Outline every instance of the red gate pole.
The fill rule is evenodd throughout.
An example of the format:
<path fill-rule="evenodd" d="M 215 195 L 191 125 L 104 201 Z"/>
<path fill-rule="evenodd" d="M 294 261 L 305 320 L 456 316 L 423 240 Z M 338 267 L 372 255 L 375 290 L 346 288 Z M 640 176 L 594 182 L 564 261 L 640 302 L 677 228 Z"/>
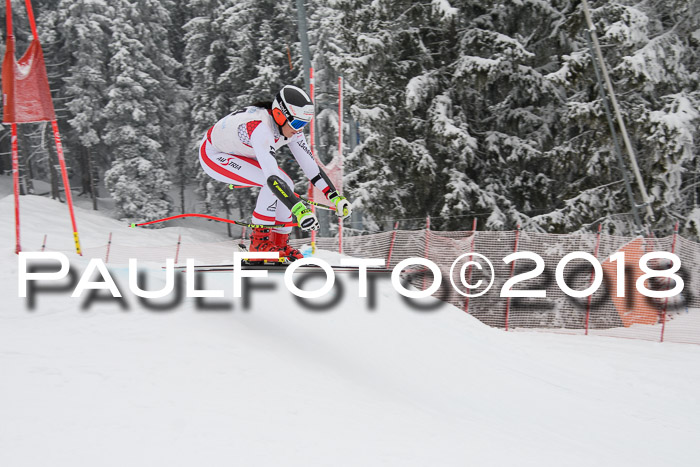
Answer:
<path fill-rule="evenodd" d="M 395 221 L 394 228 L 393 230 L 391 239 L 388 253 L 386 263 L 386 268 L 390 267 L 393 250 L 398 228 L 399 222 L 400 221 Z"/>
<path fill-rule="evenodd" d="M 587 297 L 587 308 L 585 324 L 585 335 L 588 335 L 589 331 L 590 314 L 591 310 L 592 297 L 593 293 Z M 600 241 L 601 237 L 602 224 L 599 224 L 597 235 L 596 246 L 595 245 L 594 256 L 598 259 Z M 591 283 L 593 283 L 595 276 L 595 269 L 591 273 Z"/>
<path fill-rule="evenodd" d="M 660 342 L 664 341 L 665 330 L 666 318 L 668 302 L 668 297 L 665 297 L 661 320 L 662 322 L 661 334 L 660 338 Z M 679 227 L 679 223 L 676 223 L 674 229 L 671 253 L 675 253 L 675 249 L 677 238 L 678 231 Z M 670 277 L 668 280 L 669 283 L 668 288 L 670 288 Z"/>
<path fill-rule="evenodd" d="M 34 15 L 32 6 L 30 0 L 25 0 L 25 4 L 28 17 L 30 25 L 34 40 L 39 40 L 38 35 L 36 27 Z"/>
<path fill-rule="evenodd" d="M 338 246 L 338 250 L 339 254 L 343 254 L 343 219 L 338 218 L 338 222 L 339 240 Z"/>
<path fill-rule="evenodd" d="M 505 331 L 509 331 L 509 319 L 510 305 L 511 297 L 507 297 L 505 315 Z M 519 224 L 517 227 L 514 245 L 514 253 L 518 251 L 518 245 L 520 232 L 521 228 Z M 514 272 L 515 264 L 515 260 L 511 264 L 510 278 L 512 278 Z"/>
<path fill-rule="evenodd" d="M 476 234 L 477 223 L 477 219 L 475 218 L 473 219 L 472 234 L 472 240 L 470 248 L 470 253 L 474 253 Z M 467 283 L 469 284 L 471 283 L 472 269 L 471 263 L 468 268 L 467 279 Z M 470 297 L 468 294 L 465 300 L 465 304 L 464 311 L 469 314 L 469 301 Z M 473 255 L 470 255 L 470 260 L 473 260 Z"/>
<path fill-rule="evenodd" d="M 73 230 L 74 240 L 77 254 L 82 256 L 77 226 L 73 206 L 71 190 L 66 168 L 62 145 L 58 126 L 56 120 L 51 120 L 59 163 L 61 168 L 65 194 L 70 214 Z"/>
<path fill-rule="evenodd" d="M 312 119 L 309 125 L 310 148 L 312 155 L 315 155 L 315 146 L 314 142 L 315 138 L 315 119 Z M 310 85 L 309 94 L 315 108 L 314 82 L 313 67 L 309 68 Z M 311 248 L 312 254 L 316 254 L 316 242 L 317 232 L 314 230 L 311 231 Z M 310 182 L 308 193 L 308 199 L 314 202 L 314 185 Z M 315 214 L 316 210 L 313 204 L 311 206 L 311 211 Z"/>
<path fill-rule="evenodd" d="M 16 236 L 16 246 L 15 253 L 17 254 L 21 252 L 20 231 L 20 220 L 19 197 L 19 171 L 18 154 L 17 131 L 17 123 L 11 123 L 11 142 L 13 183 L 14 190 L 15 212 Z"/>
<path fill-rule="evenodd" d="M 338 76 L 338 81 L 338 160 L 340 164 L 342 164 L 343 134 L 343 80 L 342 76 Z M 338 224 L 339 233 L 339 253 L 342 254 L 343 246 L 343 218 L 338 218 L 339 226 Z M 342 178 L 342 171 L 341 176 Z"/>

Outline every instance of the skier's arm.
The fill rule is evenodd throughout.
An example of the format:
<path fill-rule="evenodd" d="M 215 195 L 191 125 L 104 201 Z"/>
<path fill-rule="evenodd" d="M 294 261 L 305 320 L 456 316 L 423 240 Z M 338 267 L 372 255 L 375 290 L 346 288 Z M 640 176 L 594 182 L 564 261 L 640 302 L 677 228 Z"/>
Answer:
<path fill-rule="evenodd" d="M 293 190 L 280 176 L 280 172 L 275 155 L 276 151 L 273 145 L 274 141 L 274 137 L 270 129 L 263 125 L 259 125 L 252 132 L 250 136 L 250 141 L 266 180 L 268 186 L 276 197 L 296 216 L 299 226 L 304 230 L 316 230 L 320 227 L 317 218 L 302 202 L 298 200 L 298 196 Z"/>
<path fill-rule="evenodd" d="M 325 173 L 318 165 L 314 159 L 303 133 L 299 133 L 292 136 L 289 147 L 295 159 L 300 166 L 305 175 L 308 177 L 312 184 L 327 196 L 332 192 L 337 191 L 328 177 Z"/>
<path fill-rule="evenodd" d="M 349 216 L 351 212 L 350 204 L 345 197 L 340 195 L 328 176 L 317 164 L 307 144 L 305 137 L 303 133 L 297 133 L 292 138 L 289 144 L 290 150 L 302 169 L 304 173 L 310 180 L 312 184 L 326 195 L 327 199 L 333 202 L 336 208 L 336 213 L 339 217 L 344 218 Z"/>
<path fill-rule="evenodd" d="M 274 137 L 270 129 L 263 124 L 259 124 L 250 135 L 250 142 L 264 175 L 267 180 L 274 175 L 280 175 L 278 164 L 276 158 L 276 151 L 274 147 Z"/>

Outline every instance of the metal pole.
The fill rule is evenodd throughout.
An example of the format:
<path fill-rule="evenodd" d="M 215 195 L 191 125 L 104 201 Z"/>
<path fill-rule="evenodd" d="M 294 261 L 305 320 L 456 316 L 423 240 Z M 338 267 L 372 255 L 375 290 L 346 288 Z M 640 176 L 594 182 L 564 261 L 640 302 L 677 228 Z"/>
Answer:
<path fill-rule="evenodd" d="M 617 120 L 630 160 L 648 217 L 650 222 L 654 220 L 654 216 L 644 182 L 638 166 L 634 150 L 624 122 L 604 60 L 594 25 L 593 24 L 587 0 L 582 1 L 584 12 L 601 70 Z"/>
<path fill-rule="evenodd" d="M 306 18 L 306 14 L 304 0 L 297 0 L 298 26 L 300 43 L 301 43 L 302 60 L 304 71 L 304 83 L 306 91 L 310 91 L 310 73 L 311 63 Z"/>
<path fill-rule="evenodd" d="M 592 56 L 592 63 L 599 85 L 599 92 L 604 108 L 612 137 L 615 153 L 623 178 L 629 201 L 632 207 L 634 220 L 640 234 L 643 230 L 642 222 L 639 215 L 638 208 L 631 186 L 617 136 L 613 119 L 610 110 L 607 97 L 598 66 L 597 61 L 594 56 L 594 50 L 591 38 L 591 31 L 586 29 L 586 37 Z"/>

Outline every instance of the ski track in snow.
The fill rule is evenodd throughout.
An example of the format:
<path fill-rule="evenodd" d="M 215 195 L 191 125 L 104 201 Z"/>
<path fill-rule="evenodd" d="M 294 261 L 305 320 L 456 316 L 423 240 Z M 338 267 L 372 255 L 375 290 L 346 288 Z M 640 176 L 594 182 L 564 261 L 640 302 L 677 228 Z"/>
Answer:
<path fill-rule="evenodd" d="M 68 291 L 38 295 L 36 310 L 28 311 L 26 301 L 17 297 L 17 259 L 13 253 L 14 225 L 7 221 L 0 226 L 3 266 L 0 273 L 4 302 L 0 316 L 0 466 L 153 466 L 229 465 L 546 466 L 626 466 L 696 466 L 700 431 L 700 346 L 538 333 L 506 333 L 486 326 L 447 304 L 430 313 L 409 308 L 384 278 L 378 282 L 375 309 L 357 295 L 357 282 L 349 275 L 340 277 L 346 290 L 338 306 L 312 312 L 285 290 L 280 273 L 259 281 L 270 288 L 253 290 L 247 311 L 240 299 L 231 298 L 231 273 L 206 274 L 206 288 L 227 290 L 227 298 L 206 300 L 232 304 L 232 311 L 203 311 L 190 298 L 168 312 L 145 309 L 127 289 L 128 277 L 125 266 L 111 269 L 130 306 L 126 312 L 113 302 L 96 302 L 86 311 Z M 157 230 L 136 230 L 87 209 L 76 210 L 83 244 L 103 245 L 110 231 L 119 232 L 121 241 L 138 245 L 156 244 L 186 234 L 191 241 L 220 241 L 219 234 L 180 227 Z M 55 249 L 72 251 L 72 239 L 66 206 L 48 199 L 22 196 L 23 243 L 36 250 L 47 232 Z M 0 215 L 13 219 L 12 196 L 0 199 Z M 162 285 L 162 270 L 149 264 L 150 288 Z M 88 260 L 71 256 L 71 264 L 83 270 Z"/>

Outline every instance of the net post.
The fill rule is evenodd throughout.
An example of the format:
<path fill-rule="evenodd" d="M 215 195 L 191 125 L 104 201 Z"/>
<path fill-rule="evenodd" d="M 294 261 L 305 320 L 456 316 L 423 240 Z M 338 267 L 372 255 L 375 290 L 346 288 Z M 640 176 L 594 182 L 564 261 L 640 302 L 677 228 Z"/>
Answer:
<path fill-rule="evenodd" d="M 590 317 L 592 302 L 592 294 L 587 297 L 587 307 L 585 323 L 585 335 L 589 335 L 589 329 Z M 602 224 L 599 224 L 597 234 L 596 245 L 594 251 L 594 256 L 597 260 L 599 253 L 599 249 L 601 237 Z M 595 269 L 591 273 L 591 284 L 593 283 L 595 276 Z"/>
<path fill-rule="evenodd" d="M 472 239 L 470 247 L 470 253 L 474 254 L 476 236 L 477 234 L 476 227 L 477 229 L 477 220 L 478 219 L 474 218 L 472 228 Z M 467 293 L 465 300 L 464 310 L 468 315 L 469 311 L 469 301 L 470 297 Z M 472 270 L 472 266 L 473 265 L 469 264 L 467 275 L 467 283 L 470 284 L 471 282 Z M 470 262 L 473 258 L 473 255 L 470 255 Z"/>
<path fill-rule="evenodd" d="M 509 331 L 509 319 L 511 298 L 512 297 L 508 296 L 506 301 L 505 318 L 505 331 Z M 518 223 L 515 235 L 514 247 L 513 251 L 515 254 L 518 250 L 519 240 L 520 233 L 521 231 L 521 227 Z M 511 266 L 510 274 L 510 278 L 512 278 L 514 273 L 515 265 L 515 261 L 512 261 Z"/>
<path fill-rule="evenodd" d="M 430 236 L 430 232 L 431 224 L 430 217 L 429 214 L 426 218 L 425 237 L 424 259 L 429 259 L 429 253 L 430 242 L 429 244 Z M 424 272 L 422 289 L 424 290 L 427 289 L 426 283 L 427 279 L 427 273 Z"/>
<path fill-rule="evenodd" d="M 662 324 L 661 329 L 660 342 L 664 342 L 665 332 L 665 328 L 667 312 L 668 302 L 668 296 L 664 300 L 664 304 L 663 306 L 661 320 Z M 674 254 L 676 245 L 678 232 L 679 228 L 679 223 L 677 222 L 674 227 L 673 238 L 672 242 L 671 253 Z M 668 278 L 668 288 L 670 288 L 670 283 L 671 279 Z"/>
<path fill-rule="evenodd" d="M 395 241 L 399 224 L 399 221 L 395 221 L 388 252 L 386 262 L 386 268 L 390 267 Z"/>
<path fill-rule="evenodd" d="M 107 248 L 106 247 L 105 264 L 107 264 L 108 263 L 110 254 L 112 239 L 112 232 L 109 233 Z"/>
<path fill-rule="evenodd" d="M 177 265 L 178 263 L 180 250 L 181 244 L 181 235 L 178 235 L 178 239 L 177 243 L 175 256 L 174 260 L 174 264 Z"/>

